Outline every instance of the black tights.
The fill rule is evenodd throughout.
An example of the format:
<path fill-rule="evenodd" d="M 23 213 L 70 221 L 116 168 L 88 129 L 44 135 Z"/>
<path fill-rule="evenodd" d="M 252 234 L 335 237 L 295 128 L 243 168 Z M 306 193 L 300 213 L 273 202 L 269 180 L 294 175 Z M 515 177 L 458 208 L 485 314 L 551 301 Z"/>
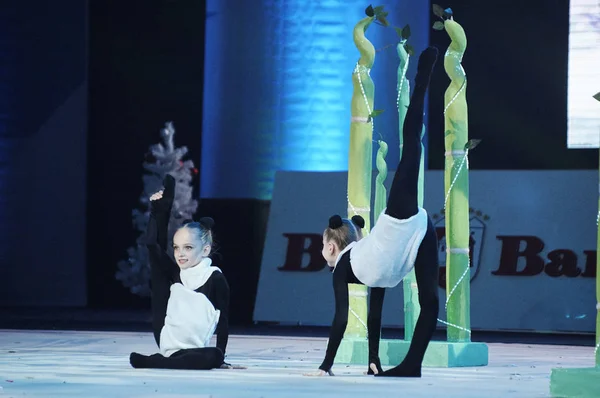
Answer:
<path fill-rule="evenodd" d="M 170 292 L 170 287 L 179 271 L 177 266 L 166 253 L 167 238 L 166 233 L 168 226 L 168 216 L 170 212 L 170 205 L 164 207 L 164 202 L 171 203 L 174 190 L 174 181 L 165 180 L 165 188 L 163 197 L 155 207 L 159 208 L 163 205 L 162 211 L 155 211 L 151 216 L 147 226 L 146 240 L 151 271 L 151 299 L 153 332 L 156 343 L 160 347 L 160 336 L 165 320 Z M 224 356 L 222 350 L 216 347 L 203 347 L 205 348 L 185 349 L 179 350 L 168 357 L 158 354 L 147 356 L 136 353 L 130 354 L 130 363 L 135 368 L 189 369 L 194 370 L 206 370 L 216 368 L 223 364 Z"/>
<path fill-rule="evenodd" d="M 418 210 L 418 181 L 421 155 L 421 134 L 423 123 L 423 117 L 425 97 L 430 78 L 431 72 L 437 56 L 437 49 L 430 47 L 423 52 L 420 57 L 414 88 L 407 111 L 403 127 L 403 141 L 402 156 L 394 176 L 387 202 L 386 214 L 398 219 L 407 219 L 416 214 Z"/>
<path fill-rule="evenodd" d="M 418 213 L 418 180 L 421 152 L 421 144 L 420 135 L 422 130 L 425 94 L 428 86 L 432 69 L 437 57 L 437 49 L 430 47 L 423 52 L 420 57 L 414 90 L 411 99 L 407 112 L 403 128 L 403 144 L 402 157 L 395 174 L 388 199 L 386 214 L 399 219 L 407 219 Z M 437 237 L 431 220 L 428 216 L 426 233 L 418 251 L 414 266 L 419 297 L 419 302 L 421 309 L 408 353 L 400 365 L 378 374 L 378 376 L 413 377 L 420 377 L 423 358 L 436 327 L 439 308 L 438 285 L 438 253 Z M 369 357 L 378 358 L 375 353 L 371 353 Z M 379 348 L 372 346 L 370 351 Z M 370 322 L 378 322 L 369 318 Z"/>

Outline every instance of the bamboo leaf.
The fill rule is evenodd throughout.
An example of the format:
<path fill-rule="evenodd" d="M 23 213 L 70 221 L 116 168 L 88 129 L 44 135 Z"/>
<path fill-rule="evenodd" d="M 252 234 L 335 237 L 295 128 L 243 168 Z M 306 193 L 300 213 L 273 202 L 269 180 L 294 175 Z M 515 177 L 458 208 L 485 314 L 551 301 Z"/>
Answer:
<path fill-rule="evenodd" d="M 374 9 L 373 9 L 372 5 L 369 5 L 366 9 L 365 11 L 366 15 L 370 17 L 374 17 L 375 15 Z"/>
<path fill-rule="evenodd" d="M 433 7 L 432 5 L 434 15 L 435 15 L 440 18 L 443 18 L 444 13 L 444 9 L 440 6 L 437 4 L 433 4 Z"/>
<path fill-rule="evenodd" d="M 404 47 L 407 53 L 411 56 L 413 56 L 415 54 L 415 50 L 414 49 L 411 45 L 407 44 L 405 44 Z"/>
<path fill-rule="evenodd" d="M 436 30 L 444 30 L 444 23 L 440 21 L 436 21 L 433 26 L 433 29 Z"/>
<path fill-rule="evenodd" d="M 385 111 L 383 110 L 373 110 L 371 114 L 370 115 L 371 118 L 373 118 L 383 113 Z"/>
<path fill-rule="evenodd" d="M 410 24 L 409 26 L 408 24 L 404 26 L 401 31 L 401 37 L 407 40 L 410 38 L 411 34 Z"/>
<path fill-rule="evenodd" d="M 382 25 L 386 27 L 389 26 L 389 22 L 387 20 L 384 16 L 378 16 L 377 19 Z"/>
<path fill-rule="evenodd" d="M 592 97 L 594 98 L 599 101 L 600 101 L 600 92 L 599 92 Z"/>
<path fill-rule="evenodd" d="M 478 146 L 481 141 L 481 139 L 470 139 L 465 145 L 465 150 L 471 150 Z"/>

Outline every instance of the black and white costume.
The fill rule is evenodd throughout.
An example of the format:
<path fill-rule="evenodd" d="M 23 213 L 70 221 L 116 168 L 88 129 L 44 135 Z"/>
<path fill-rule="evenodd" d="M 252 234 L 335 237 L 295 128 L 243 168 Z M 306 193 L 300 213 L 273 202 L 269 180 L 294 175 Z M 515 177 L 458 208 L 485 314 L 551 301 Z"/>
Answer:
<path fill-rule="evenodd" d="M 161 354 L 167 357 L 179 350 L 186 349 L 207 347 L 219 321 L 221 313 L 207 296 L 212 295 L 214 301 L 218 303 L 221 297 L 215 294 L 211 294 L 211 287 L 206 285 L 214 272 L 218 272 L 217 277 L 211 279 L 211 286 L 218 279 L 222 285 L 226 284 L 219 268 L 210 266 L 212 261 L 207 257 L 199 264 L 192 268 L 181 270 L 180 275 L 181 283 L 173 283 L 170 287 L 170 296 L 168 300 L 166 315 L 160 334 L 160 341 L 159 346 Z M 205 286 L 208 295 L 198 290 Z M 220 289 L 216 289 L 216 294 L 224 290 L 223 285 Z"/>
<path fill-rule="evenodd" d="M 153 330 L 155 339 L 161 353 L 148 356 L 132 353 L 130 357 L 131 366 L 138 368 L 203 369 L 217 368 L 223 364 L 228 338 L 229 287 L 225 277 L 219 268 L 211 266 L 212 262 L 210 258 L 205 258 L 196 266 L 181 270 L 166 252 L 168 223 L 174 196 L 175 180 L 170 176 L 166 176 L 164 182 L 163 198 L 151 202 L 151 215 L 148 223 L 146 239 L 151 270 L 151 277 Z M 217 335 L 217 347 L 208 347 L 210 339 L 215 331 Z"/>
<path fill-rule="evenodd" d="M 333 284 L 335 299 L 335 314 L 331 329 L 325 358 L 319 369 L 329 373 L 348 322 L 348 283 L 362 284 L 371 287 L 368 321 L 369 361 L 378 367 L 378 376 L 420 377 L 423 357 L 436 327 L 439 303 L 437 282 L 438 270 L 437 237 L 431 220 L 424 209 L 418 207 L 417 191 L 421 146 L 420 137 L 423 121 L 424 100 L 432 69 L 437 57 L 437 48 L 428 48 L 420 56 L 415 85 L 403 127 L 403 148 L 402 157 L 394 177 L 385 211 L 380 215 L 370 234 L 359 241 L 350 243 L 338 256 L 333 274 Z M 415 267 L 421 310 L 411 344 L 407 355 L 400 365 L 385 372 L 381 368 L 379 357 L 381 318 L 385 288 L 396 286 Z"/>

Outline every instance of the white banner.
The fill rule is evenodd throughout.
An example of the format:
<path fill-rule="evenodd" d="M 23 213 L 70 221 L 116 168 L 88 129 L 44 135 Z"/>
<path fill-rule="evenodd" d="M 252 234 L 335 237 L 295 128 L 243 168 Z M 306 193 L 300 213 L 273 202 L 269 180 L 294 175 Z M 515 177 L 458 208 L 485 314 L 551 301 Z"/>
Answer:
<path fill-rule="evenodd" d="M 593 332 L 595 328 L 596 217 L 598 210 L 598 173 L 594 171 L 470 171 L 470 191 L 472 251 L 471 266 L 471 327 L 480 330 L 519 330 Z M 331 325 L 334 310 L 331 274 L 321 254 L 322 233 L 331 214 L 346 214 L 346 195 L 347 173 L 281 172 L 276 175 L 253 320 L 308 325 Z M 444 267 L 445 257 L 443 218 L 444 188 L 443 171 L 427 171 L 425 175 L 425 207 L 439 228 L 440 246 L 440 265 Z M 383 320 L 384 326 L 401 326 L 404 322 L 402 285 L 386 292 Z M 440 287 L 440 319 L 446 319 L 445 304 L 446 290 Z M 394 175 L 389 172 L 388 187 Z M 443 276 L 439 280 L 444 287 Z"/>

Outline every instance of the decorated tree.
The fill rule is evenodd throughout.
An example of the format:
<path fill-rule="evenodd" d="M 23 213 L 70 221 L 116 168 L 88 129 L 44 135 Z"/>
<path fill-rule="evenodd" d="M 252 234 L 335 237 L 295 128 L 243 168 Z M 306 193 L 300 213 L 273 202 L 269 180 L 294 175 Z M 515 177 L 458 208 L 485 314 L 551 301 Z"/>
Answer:
<path fill-rule="evenodd" d="M 188 152 L 187 146 L 175 148 L 173 139 L 175 132 L 172 122 L 167 122 L 160 133 L 162 142 L 151 146 L 142 167 L 146 172 L 143 176 L 143 191 L 140 197 L 140 207 L 132 210 L 132 218 L 133 226 L 140 232 L 135 244 L 127 249 L 127 259 L 121 260 L 118 264 L 117 279 L 134 294 L 144 296 L 150 296 L 150 272 L 146 248 L 143 240 L 149 216 L 149 197 L 154 193 L 162 189 L 162 182 L 165 175 L 169 174 L 173 176 L 177 182 L 174 201 L 169 224 L 169 241 L 167 247 L 171 247 L 171 237 L 183 221 L 191 219 L 197 208 L 198 204 L 196 200 L 192 199 L 192 179 L 198 171 L 191 160 L 182 160 Z"/>

